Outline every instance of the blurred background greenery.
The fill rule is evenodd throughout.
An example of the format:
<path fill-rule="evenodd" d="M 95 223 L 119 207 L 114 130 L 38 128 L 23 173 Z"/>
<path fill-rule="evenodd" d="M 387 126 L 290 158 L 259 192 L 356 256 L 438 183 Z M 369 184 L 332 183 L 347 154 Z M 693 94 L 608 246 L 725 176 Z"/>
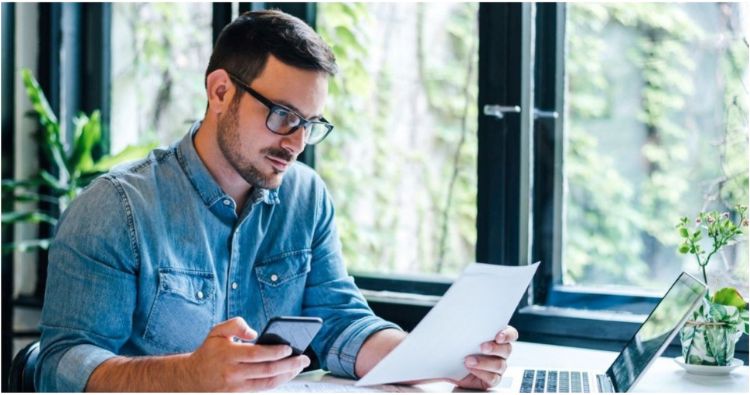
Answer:
<path fill-rule="evenodd" d="M 678 238 L 674 226 L 681 216 L 693 216 L 702 209 L 728 210 L 737 203 L 748 203 L 748 76 L 747 7 L 739 3 L 577 4 L 567 6 L 565 74 L 564 151 L 563 283 L 580 286 L 662 289 L 683 269 L 695 273 L 694 262 L 676 253 Z M 473 259 L 476 237 L 478 4 L 320 3 L 317 8 L 317 29 L 335 51 L 342 72 L 331 81 L 326 115 L 337 127 L 316 149 L 316 168 L 331 189 L 349 271 L 453 277 Z M 113 4 L 113 96 L 112 131 L 113 151 L 147 138 L 167 144 L 185 133 L 190 122 L 201 117 L 205 107 L 202 75 L 211 50 L 211 11 L 201 4 L 155 4 L 121 3 Z M 748 296 L 748 249 L 746 241 L 729 248 L 709 275 L 717 283 L 735 286 Z"/>

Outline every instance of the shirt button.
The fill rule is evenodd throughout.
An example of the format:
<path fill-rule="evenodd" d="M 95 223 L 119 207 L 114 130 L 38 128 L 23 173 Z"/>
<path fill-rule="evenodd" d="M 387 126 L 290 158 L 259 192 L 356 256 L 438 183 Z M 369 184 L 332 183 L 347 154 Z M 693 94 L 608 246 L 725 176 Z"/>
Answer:
<path fill-rule="evenodd" d="M 238 288 L 238 284 L 235 282 L 234 281 L 231 285 L 232 290 L 233 289 L 237 289 Z"/>
<path fill-rule="evenodd" d="M 228 199 L 224 199 L 223 202 L 223 204 L 227 206 L 231 205 L 231 201 Z"/>
<path fill-rule="evenodd" d="M 198 291 L 196 295 L 196 297 L 200 300 L 202 300 L 204 296 L 203 292 L 202 291 Z"/>
<path fill-rule="evenodd" d="M 272 282 L 276 282 L 278 280 L 278 276 L 276 274 L 272 274 L 270 278 Z"/>

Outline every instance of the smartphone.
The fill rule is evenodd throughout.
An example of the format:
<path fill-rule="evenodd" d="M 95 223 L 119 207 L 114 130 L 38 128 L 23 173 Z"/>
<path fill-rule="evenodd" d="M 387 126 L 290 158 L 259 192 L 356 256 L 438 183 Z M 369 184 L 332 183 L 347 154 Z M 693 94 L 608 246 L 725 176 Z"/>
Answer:
<path fill-rule="evenodd" d="M 322 318 L 314 317 L 278 316 L 271 319 L 261 333 L 259 337 L 255 340 L 255 344 L 262 345 L 288 345 L 293 349 L 292 355 L 301 355 L 307 348 L 322 326 Z"/>

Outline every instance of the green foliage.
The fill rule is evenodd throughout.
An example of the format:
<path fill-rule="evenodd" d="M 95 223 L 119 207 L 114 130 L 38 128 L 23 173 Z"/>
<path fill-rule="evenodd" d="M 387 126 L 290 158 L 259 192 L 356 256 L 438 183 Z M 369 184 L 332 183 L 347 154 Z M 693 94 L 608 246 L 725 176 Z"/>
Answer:
<path fill-rule="evenodd" d="M 408 5 L 351 3 L 325 3 L 319 7 L 317 28 L 323 39 L 332 46 L 341 72 L 330 81 L 328 108 L 336 128 L 323 144 L 316 146 L 317 170 L 329 186 L 337 208 L 337 223 L 342 240 L 343 254 L 349 270 L 389 272 L 409 270 L 427 273 L 454 273 L 472 260 L 476 233 L 476 66 L 477 59 L 476 4 L 454 5 L 445 25 L 438 58 L 429 20 L 429 7 L 422 4 Z M 415 17 L 408 17 L 417 35 L 387 41 L 403 22 L 404 7 L 413 7 Z M 393 129 L 408 124 L 406 130 L 417 144 L 402 144 L 403 138 L 395 135 Z M 403 87 L 415 83 L 414 97 L 403 98 Z M 402 232 L 413 232 L 407 237 L 415 242 L 404 249 L 397 246 L 404 241 Z M 419 131 L 424 121 L 434 125 L 427 134 Z M 410 75 L 416 66 L 416 81 L 403 80 L 404 73 Z M 380 48 L 387 42 L 397 42 L 400 47 Z M 404 114 L 404 108 L 415 109 L 400 119 L 393 114 Z M 403 53 L 402 44 L 415 52 Z M 395 59 L 409 59 L 407 63 L 392 62 Z M 414 183 L 403 182 L 412 176 Z M 409 200 L 407 210 L 404 204 L 404 198 Z M 428 108 L 421 108 L 423 100 Z"/>
<path fill-rule="evenodd" d="M 680 241 L 670 225 L 685 207 L 716 202 L 727 207 L 726 201 L 747 201 L 748 182 L 747 135 L 747 92 L 742 90 L 741 77 L 747 69 L 747 46 L 737 39 L 728 48 L 716 47 L 714 63 L 721 64 L 721 79 L 713 89 L 724 94 L 724 103 L 713 104 L 726 110 L 726 117 L 710 127 L 688 112 L 686 105 L 697 97 L 696 46 L 702 51 L 714 38 L 689 16 L 685 4 L 588 4 L 569 4 L 566 36 L 568 41 L 566 64 L 569 90 L 566 100 L 569 106 L 565 163 L 568 189 L 565 246 L 565 279 L 573 283 L 655 286 L 653 273 L 663 270 L 658 256 Z M 622 131 L 611 126 L 621 124 L 624 130 L 635 130 L 635 121 L 646 133 L 639 157 L 603 153 L 600 139 L 617 138 Z M 629 97 L 636 88 L 640 99 L 639 107 L 617 102 L 618 97 Z M 719 133 L 724 140 L 714 143 L 710 140 Z M 604 149 L 622 149 L 610 143 Z M 628 48 L 626 53 L 615 52 L 624 47 Z"/>
<path fill-rule="evenodd" d="M 2 180 L 2 199 L 34 203 L 43 202 L 50 203 L 61 211 L 95 178 L 105 172 L 114 164 L 143 157 L 147 152 L 154 148 L 155 144 L 129 147 L 116 155 L 103 157 L 98 160 L 94 160 L 93 151 L 101 143 L 101 120 L 99 111 L 95 111 L 88 115 L 80 113 L 75 116 L 73 123 L 75 128 L 69 149 L 63 142 L 61 128 L 57 117 L 52 110 L 40 86 L 29 70 L 23 69 L 21 75 L 30 101 L 41 126 L 40 144 L 47 157 L 52 159 L 52 167 L 49 171 L 41 170 L 35 175 L 25 180 Z M 56 226 L 58 210 L 47 212 L 38 209 L 30 211 L 15 211 L 2 213 L 2 225 L 8 225 L 19 223 L 45 223 Z M 2 244 L 3 254 L 14 250 L 23 251 L 48 248 L 50 239 L 38 239 Z M 41 188 L 46 189 L 46 193 L 41 193 Z"/>
<path fill-rule="evenodd" d="M 704 282 L 708 283 L 706 268 L 712 256 L 725 246 L 733 244 L 738 236 L 742 234 L 742 227 L 747 227 L 748 223 L 747 212 L 747 207 L 738 204 L 736 208 L 738 220 L 734 223 L 729 212 L 721 213 L 717 211 L 700 212 L 693 226 L 687 217 L 682 217 L 676 227 L 682 240 L 677 252 L 684 254 L 690 254 L 694 255 L 703 275 Z M 711 240 L 711 252 L 707 254 L 701 243 L 705 236 Z"/>
<path fill-rule="evenodd" d="M 681 335 L 683 346 L 683 353 L 688 363 L 703 363 L 700 356 L 707 355 L 719 365 L 726 365 L 728 359 L 734 355 L 723 352 L 729 340 L 733 345 L 736 339 L 726 337 L 740 331 L 747 334 L 750 328 L 748 317 L 748 304 L 734 287 L 725 287 L 715 292 L 711 298 L 707 292 L 703 305 L 693 313 L 693 320 L 698 323 L 719 323 L 719 327 L 693 328 L 686 326 Z M 708 283 L 706 268 L 712 257 L 724 247 L 735 243 L 739 235 L 743 234 L 742 228 L 748 226 L 747 207 L 739 205 L 736 208 L 736 223 L 729 212 L 721 213 L 717 211 L 700 212 L 693 226 L 687 217 L 682 217 L 676 227 L 681 240 L 678 250 L 680 254 L 690 254 L 694 256 L 702 272 L 704 281 Z M 696 332 L 702 332 L 706 339 L 701 342 L 695 340 Z M 703 246 L 709 240 L 711 245 L 708 255 Z M 700 350 L 693 350 L 695 342 Z"/>
<path fill-rule="evenodd" d="M 170 142 L 184 134 L 188 126 L 196 119 L 200 119 L 206 107 L 204 79 L 205 63 L 211 52 L 211 3 L 126 3 L 112 4 L 112 24 L 113 64 L 111 121 L 114 127 L 128 127 L 128 134 L 138 136 L 130 141 L 151 141 Z M 119 139 L 113 139 L 113 143 L 119 148 Z"/>

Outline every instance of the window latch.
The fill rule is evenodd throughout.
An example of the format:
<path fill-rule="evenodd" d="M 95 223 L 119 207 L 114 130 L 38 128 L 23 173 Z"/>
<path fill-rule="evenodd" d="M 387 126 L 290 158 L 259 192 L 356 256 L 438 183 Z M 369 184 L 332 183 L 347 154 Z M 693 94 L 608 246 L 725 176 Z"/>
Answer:
<path fill-rule="evenodd" d="M 521 106 L 508 106 L 494 105 L 487 104 L 489 105 L 485 105 L 483 109 L 484 115 L 492 116 L 498 119 L 503 119 L 505 113 L 521 113 Z"/>
<path fill-rule="evenodd" d="M 534 109 L 534 119 L 557 119 L 559 115 L 557 111 L 546 111 L 538 109 Z"/>

